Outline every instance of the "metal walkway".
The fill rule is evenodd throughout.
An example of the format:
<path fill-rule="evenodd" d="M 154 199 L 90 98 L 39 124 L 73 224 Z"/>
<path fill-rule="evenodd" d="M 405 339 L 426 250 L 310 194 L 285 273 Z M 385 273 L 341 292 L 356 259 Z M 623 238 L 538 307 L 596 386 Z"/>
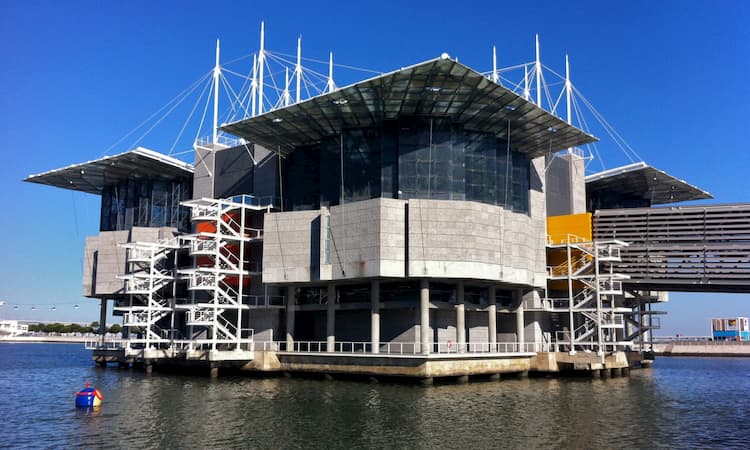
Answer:
<path fill-rule="evenodd" d="M 621 261 L 615 264 L 615 271 L 630 276 L 623 283 L 627 288 L 666 291 L 705 292 L 748 292 L 750 288 L 750 204 L 729 204 L 723 205 L 599 210 L 594 213 L 594 240 L 618 239 L 630 243 L 621 252 Z"/>

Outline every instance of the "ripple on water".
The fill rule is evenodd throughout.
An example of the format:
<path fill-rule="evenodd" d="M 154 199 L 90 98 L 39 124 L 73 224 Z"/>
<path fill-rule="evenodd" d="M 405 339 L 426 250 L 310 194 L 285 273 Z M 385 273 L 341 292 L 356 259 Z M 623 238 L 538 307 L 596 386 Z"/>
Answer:
<path fill-rule="evenodd" d="M 630 377 L 602 380 L 576 379 L 527 379 L 425 387 L 397 384 L 276 378 L 266 379 L 230 377 L 211 382 L 208 378 L 156 374 L 150 378 L 137 371 L 95 369 L 82 346 L 0 344 L 0 446 L 62 448 L 431 448 L 536 448 L 749 447 L 750 437 L 746 398 L 750 390 L 750 360 L 662 358 L 652 370 L 633 371 Z M 95 414 L 74 410 L 72 396 L 88 379 L 106 394 L 104 406 Z"/>

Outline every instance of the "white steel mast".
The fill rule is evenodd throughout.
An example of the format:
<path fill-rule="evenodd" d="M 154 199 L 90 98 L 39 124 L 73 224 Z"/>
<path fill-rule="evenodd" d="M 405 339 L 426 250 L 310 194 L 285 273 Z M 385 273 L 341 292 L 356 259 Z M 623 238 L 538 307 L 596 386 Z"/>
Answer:
<path fill-rule="evenodd" d="M 539 40 L 539 36 L 540 35 L 536 34 L 536 62 L 535 62 L 537 99 L 536 100 L 537 106 L 541 107 L 542 103 L 542 98 L 541 73 L 540 50 Z"/>
<path fill-rule="evenodd" d="M 263 104 L 264 98 L 263 94 L 264 86 L 264 67 L 265 63 L 264 36 L 264 22 L 261 22 L 260 47 L 258 58 L 259 73 L 258 94 L 258 99 L 257 103 L 258 111 L 258 115 L 263 114 Z"/>
<path fill-rule="evenodd" d="M 301 37 L 299 35 L 297 45 L 297 60 L 295 68 L 296 86 L 296 96 L 295 103 L 299 103 L 301 98 L 301 78 L 302 74 L 301 57 Z"/>
<path fill-rule="evenodd" d="M 257 77 L 257 55 L 253 55 L 252 79 L 251 82 L 251 117 L 254 117 L 256 114 L 256 100 L 258 84 Z"/>
<path fill-rule="evenodd" d="M 330 52 L 329 59 L 329 74 L 326 88 L 328 93 L 332 92 L 336 89 L 333 79 L 333 52 Z"/>
<path fill-rule="evenodd" d="M 285 107 L 289 106 L 291 102 L 291 98 L 289 90 L 290 81 L 289 72 L 289 68 L 285 66 L 285 85 L 284 90 L 282 94 L 282 105 Z"/>
<path fill-rule="evenodd" d="M 219 61 L 220 59 L 220 43 L 218 38 L 216 44 L 216 60 L 214 69 L 213 74 L 213 79 L 214 83 L 213 85 L 214 97 L 213 108 L 214 106 L 213 115 L 213 124 L 212 143 L 216 146 L 218 138 L 217 132 L 218 130 L 218 112 L 219 90 L 219 78 L 221 73 Z"/>
<path fill-rule="evenodd" d="M 497 65 L 496 46 L 493 46 L 493 67 L 492 78 L 493 82 L 498 83 L 499 78 L 498 76 Z"/>
<path fill-rule="evenodd" d="M 571 86 L 569 70 L 569 58 L 567 54 L 565 56 L 565 82 L 566 98 L 567 120 L 568 124 L 572 125 L 571 97 Z"/>

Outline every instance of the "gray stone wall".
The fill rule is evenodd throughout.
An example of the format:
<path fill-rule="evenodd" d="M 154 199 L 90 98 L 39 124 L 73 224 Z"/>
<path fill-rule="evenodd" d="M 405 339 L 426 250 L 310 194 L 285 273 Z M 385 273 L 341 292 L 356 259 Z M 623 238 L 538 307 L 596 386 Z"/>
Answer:
<path fill-rule="evenodd" d="M 263 283 L 285 283 L 308 282 L 314 279 L 310 276 L 320 262 L 311 260 L 311 256 L 319 245 L 319 233 L 312 237 L 315 223 L 320 221 L 320 210 L 300 211 L 276 213 L 266 213 L 264 219 L 263 262 L 262 273 Z"/>
<path fill-rule="evenodd" d="M 83 284 L 83 296 L 100 298 L 105 297 L 110 298 L 124 295 L 124 280 L 117 277 L 125 274 L 127 251 L 119 245 L 130 242 L 155 242 L 160 239 L 172 238 L 177 232 L 176 228 L 170 227 L 153 228 L 149 227 L 134 227 L 130 230 L 112 231 L 101 231 L 98 236 L 87 236 L 84 253 Z"/>
<path fill-rule="evenodd" d="M 585 161 L 582 157 L 566 154 L 557 156 L 547 162 L 548 166 L 546 174 L 546 203 L 549 216 L 586 213 Z"/>
<path fill-rule="evenodd" d="M 193 182 L 193 199 L 208 198 L 214 198 L 213 180 L 214 166 L 214 153 L 206 148 L 198 147 L 195 152 L 195 156 Z"/>
<path fill-rule="evenodd" d="M 488 280 L 542 287 L 545 283 L 545 254 L 546 224 L 543 192 L 532 190 L 529 195 L 533 214 L 528 215 L 505 210 L 501 207 L 474 202 L 441 200 L 402 200 L 378 198 L 314 211 L 266 213 L 263 249 L 263 282 L 268 283 L 285 283 L 345 280 L 378 277 L 420 277 Z M 543 158 L 535 161 L 542 171 Z"/>

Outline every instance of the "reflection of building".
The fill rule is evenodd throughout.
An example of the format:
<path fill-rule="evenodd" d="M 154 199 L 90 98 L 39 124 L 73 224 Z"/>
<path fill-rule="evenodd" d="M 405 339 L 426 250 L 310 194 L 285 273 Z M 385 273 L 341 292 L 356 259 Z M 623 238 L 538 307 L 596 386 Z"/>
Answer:
<path fill-rule="evenodd" d="M 26 334 L 28 333 L 28 325 L 20 323 L 16 320 L 0 320 L 0 339 L 7 337 L 13 337 Z"/>
<path fill-rule="evenodd" d="M 713 340 L 722 341 L 750 341 L 750 325 L 747 317 L 737 317 L 735 318 L 716 318 L 712 319 L 712 336 Z"/>
<path fill-rule="evenodd" d="M 242 139 L 197 141 L 195 168 L 144 148 L 28 177 L 30 181 L 103 195 L 100 235 L 86 239 L 85 296 L 113 301 L 128 333 L 120 358 L 151 364 L 182 362 L 211 365 L 234 364 L 253 370 L 340 372 L 424 377 L 574 369 L 593 370 L 628 367 L 625 351 L 640 350 L 658 323 L 649 303 L 665 300 L 656 287 L 622 264 L 631 240 L 622 240 L 626 211 L 604 218 L 605 208 L 640 207 L 711 196 L 650 166 L 638 165 L 584 179 L 584 160 L 575 148 L 596 139 L 458 62 L 441 57 L 221 127 Z M 655 251 L 656 272 L 673 268 Z"/>

